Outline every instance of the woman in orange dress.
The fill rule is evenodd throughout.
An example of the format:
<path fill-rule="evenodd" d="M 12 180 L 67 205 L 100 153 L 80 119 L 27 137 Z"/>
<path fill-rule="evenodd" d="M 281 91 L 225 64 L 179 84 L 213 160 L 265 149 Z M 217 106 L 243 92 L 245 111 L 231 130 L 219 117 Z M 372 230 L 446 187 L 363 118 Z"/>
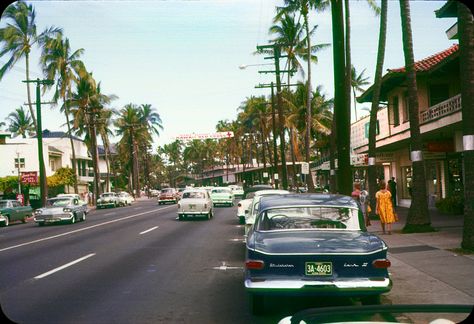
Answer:
<path fill-rule="evenodd" d="M 396 221 L 392 203 L 391 194 L 389 190 L 387 190 L 387 186 L 385 181 L 381 180 L 379 183 L 380 190 L 375 194 L 376 200 L 376 214 L 379 215 L 383 232 L 384 235 L 386 228 L 389 235 L 391 234 L 392 224 Z"/>

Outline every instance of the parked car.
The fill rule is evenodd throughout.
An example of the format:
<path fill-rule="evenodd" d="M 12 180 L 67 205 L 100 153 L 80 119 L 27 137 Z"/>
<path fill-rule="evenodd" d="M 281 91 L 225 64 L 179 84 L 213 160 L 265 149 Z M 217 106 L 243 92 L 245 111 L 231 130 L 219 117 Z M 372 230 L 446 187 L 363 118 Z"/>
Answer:
<path fill-rule="evenodd" d="M 178 205 L 178 215 L 179 221 L 189 216 L 195 217 L 198 216 L 204 216 L 208 219 L 211 219 L 213 216 L 213 204 L 211 198 L 209 194 L 206 190 L 202 189 L 187 189 L 183 192 L 183 196 Z"/>
<path fill-rule="evenodd" d="M 85 205 L 87 206 L 87 202 L 83 200 L 79 194 L 71 193 L 64 193 L 62 194 L 58 194 L 57 197 L 71 197 L 77 199 L 78 199 L 80 204 Z M 89 210 L 86 207 L 86 212 L 87 214 Z"/>
<path fill-rule="evenodd" d="M 0 200 L 0 226 L 8 226 L 10 222 L 21 221 L 24 223 L 26 222 L 28 217 L 32 216 L 33 210 L 31 206 L 22 206 L 19 201 L 15 200 Z"/>
<path fill-rule="evenodd" d="M 266 190 L 261 190 L 254 192 L 254 197 L 249 205 L 249 209 L 245 210 L 245 235 L 247 235 L 249 231 L 251 226 L 254 224 L 258 211 L 260 199 L 265 196 L 289 194 L 290 193 L 288 190 L 272 189 Z"/>
<path fill-rule="evenodd" d="M 85 221 L 86 218 L 87 206 L 80 203 L 80 202 L 77 198 L 67 197 L 56 197 L 48 199 L 45 207 L 35 210 L 34 215 L 34 221 L 40 226 L 51 223 L 63 222 L 67 222 L 71 224 L 75 223 L 77 221 Z"/>
<path fill-rule="evenodd" d="M 290 194 L 285 195 L 261 197 L 259 211 L 254 225 L 249 232 L 246 244 L 245 286 L 250 296 L 250 305 L 253 313 L 263 312 L 264 297 L 270 295 L 344 296 L 359 297 L 364 304 L 377 303 L 380 299 L 380 295 L 391 290 L 392 284 L 387 268 L 391 265 L 387 255 L 387 244 L 375 234 L 367 232 L 358 203 L 350 197 L 340 195 L 320 194 Z"/>
<path fill-rule="evenodd" d="M 242 187 L 238 185 L 230 185 L 227 187 L 231 188 L 231 189 L 233 193 L 235 198 L 243 198 L 244 194 L 244 191 Z"/>
<path fill-rule="evenodd" d="M 97 201 L 97 207 L 98 209 L 108 207 L 116 207 L 120 205 L 120 201 L 118 195 L 114 192 L 104 192 L 106 193 L 102 193 Z"/>
<path fill-rule="evenodd" d="M 254 186 L 247 188 L 245 191 L 244 199 L 240 200 L 237 205 L 237 217 L 239 221 L 239 224 L 245 224 L 245 216 L 246 210 L 249 210 L 249 208 L 254 196 L 255 196 L 255 192 L 262 190 L 271 190 L 274 188 L 270 185 L 254 185 Z"/>
<path fill-rule="evenodd" d="M 227 187 L 214 187 L 211 191 L 210 196 L 212 200 L 214 206 L 221 205 L 233 206 L 234 204 L 234 197 L 231 189 Z"/>
<path fill-rule="evenodd" d="M 121 191 L 123 192 L 119 192 L 118 195 L 119 205 L 123 206 L 132 205 L 132 204 L 134 201 L 135 200 L 134 197 L 127 192 Z"/>
<path fill-rule="evenodd" d="M 163 204 L 170 203 L 176 204 L 179 200 L 179 196 L 178 191 L 174 188 L 162 188 L 158 197 L 158 203 L 159 205 Z"/>

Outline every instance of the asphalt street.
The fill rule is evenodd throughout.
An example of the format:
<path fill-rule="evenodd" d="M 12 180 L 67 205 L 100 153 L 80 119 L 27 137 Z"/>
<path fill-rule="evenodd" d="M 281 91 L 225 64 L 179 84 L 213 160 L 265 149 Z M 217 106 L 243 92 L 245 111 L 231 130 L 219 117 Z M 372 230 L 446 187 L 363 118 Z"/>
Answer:
<path fill-rule="evenodd" d="M 357 305 L 357 301 L 349 299 L 281 298 L 267 298 L 266 303 L 266 314 L 258 317 L 251 315 L 243 282 L 243 267 L 245 252 L 242 226 L 237 224 L 236 207 L 221 207 L 215 209 L 215 217 L 211 220 L 195 220 L 177 221 L 176 205 L 157 205 L 156 200 L 141 200 L 131 206 L 113 209 L 92 210 L 85 221 L 69 225 L 54 225 L 39 227 L 33 222 L 13 224 L 0 230 L 0 306 L 8 318 L 17 323 L 239 323 L 277 323 L 281 318 L 310 307 L 345 305 Z M 383 299 L 383 303 L 391 303 L 389 295 Z"/>

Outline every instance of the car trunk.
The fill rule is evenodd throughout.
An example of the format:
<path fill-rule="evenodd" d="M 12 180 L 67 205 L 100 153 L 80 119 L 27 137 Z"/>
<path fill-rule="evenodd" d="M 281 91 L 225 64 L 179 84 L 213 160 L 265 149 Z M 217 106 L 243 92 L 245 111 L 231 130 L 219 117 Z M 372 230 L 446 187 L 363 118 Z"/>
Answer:
<path fill-rule="evenodd" d="M 206 203 L 201 199 L 187 198 L 180 201 L 180 212 L 200 212 L 205 210 L 208 206 L 205 207 Z"/>

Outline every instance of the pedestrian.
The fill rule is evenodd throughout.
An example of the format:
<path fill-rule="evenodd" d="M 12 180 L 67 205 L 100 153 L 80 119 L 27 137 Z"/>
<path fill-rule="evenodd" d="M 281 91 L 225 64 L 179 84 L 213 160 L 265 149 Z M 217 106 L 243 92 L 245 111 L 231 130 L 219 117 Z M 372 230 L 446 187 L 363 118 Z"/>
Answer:
<path fill-rule="evenodd" d="M 359 200 L 361 191 L 361 186 L 359 182 L 355 182 L 353 186 L 354 186 L 354 189 L 351 195 L 356 201 L 361 201 Z"/>
<path fill-rule="evenodd" d="M 370 219 L 369 216 L 370 216 L 369 195 L 367 190 L 364 189 L 360 191 L 359 200 L 361 205 L 361 209 L 364 217 L 366 227 L 371 225 Z"/>
<path fill-rule="evenodd" d="M 388 189 L 390 190 L 392 197 L 392 201 L 393 207 L 395 207 L 397 206 L 396 199 L 396 193 L 397 195 L 396 189 L 397 191 L 395 179 L 393 176 L 388 182 Z"/>
<path fill-rule="evenodd" d="M 391 198 L 392 196 L 389 190 L 387 190 L 387 183 L 382 179 L 379 183 L 380 190 L 375 194 L 376 200 L 376 214 L 379 216 L 381 223 L 383 234 L 385 234 L 387 229 L 389 235 L 391 235 L 392 223 L 394 223 L 396 220 Z"/>

